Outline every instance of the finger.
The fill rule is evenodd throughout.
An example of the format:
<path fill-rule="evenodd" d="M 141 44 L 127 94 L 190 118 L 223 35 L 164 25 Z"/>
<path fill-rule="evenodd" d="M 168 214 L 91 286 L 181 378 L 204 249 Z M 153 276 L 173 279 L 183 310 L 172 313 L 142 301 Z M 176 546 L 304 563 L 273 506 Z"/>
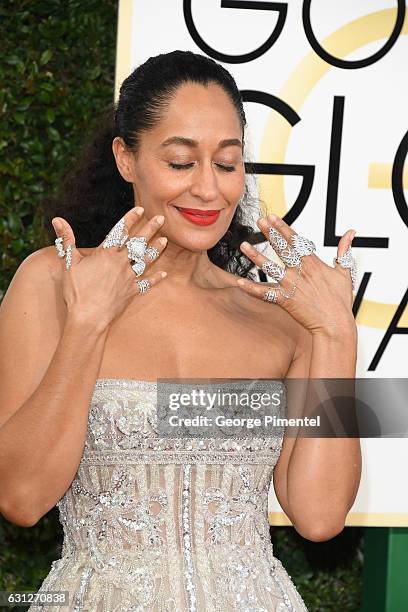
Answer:
<path fill-rule="evenodd" d="M 337 250 L 337 256 L 342 256 L 351 245 L 354 237 L 356 233 L 356 231 L 351 229 L 346 232 L 342 237 L 339 242 Z"/>
<path fill-rule="evenodd" d="M 273 278 L 277 281 L 282 282 L 286 274 L 286 268 L 281 267 L 270 259 L 265 256 L 256 249 L 257 248 L 245 241 L 241 243 L 240 247 L 247 257 L 267 274 Z"/>
<path fill-rule="evenodd" d="M 351 288 L 353 292 L 356 289 L 357 273 L 356 261 L 352 255 L 351 248 L 352 241 L 355 235 L 355 230 L 348 230 L 342 237 L 339 242 L 337 250 L 337 257 L 344 257 L 342 264 L 337 261 L 335 256 L 333 262 L 334 266 L 343 276 L 348 278 L 351 282 Z"/>
<path fill-rule="evenodd" d="M 57 239 L 61 239 L 59 241 L 60 247 L 56 249 L 58 253 L 64 253 L 64 257 L 61 257 L 66 269 L 68 260 L 68 265 L 76 265 L 82 258 L 82 257 L 76 247 L 74 233 L 69 223 L 64 219 L 60 217 L 52 218 L 52 224 L 57 237 L 55 243 L 57 248 Z"/>
<path fill-rule="evenodd" d="M 144 256 L 144 260 L 146 264 L 151 263 L 157 259 L 166 247 L 168 241 L 167 237 L 160 237 L 159 239 L 152 241 L 147 248 Z"/>
<path fill-rule="evenodd" d="M 297 233 L 285 222 L 281 218 L 274 214 L 271 213 L 265 216 L 264 216 L 257 220 L 257 224 L 266 238 L 269 240 L 269 231 L 271 227 L 278 231 L 281 236 L 286 240 L 289 245 L 291 245 L 292 236 Z"/>
<path fill-rule="evenodd" d="M 144 211 L 143 207 L 139 206 L 136 206 L 123 215 L 111 229 L 106 236 L 103 241 L 99 244 L 97 248 L 117 247 L 117 249 L 122 246 L 129 236 L 130 230 L 137 220 L 139 220 Z"/>
<path fill-rule="evenodd" d="M 141 276 L 145 271 L 147 265 L 150 264 L 158 258 L 163 251 L 167 244 L 167 237 L 162 237 L 157 239 L 154 244 L 147 246 L 141 243 L 135 254 L 134 246 L 133 244 L 132 251 L 128 253 L 128 259 L 135 262 L 131 266 L 136 276 Z"/>
<path fill-rule="evenodd" d="M 136 279 L 136 283 L 137 291 L 140 295 L 146 293 L 151 290 L 151 288 L 159 283 L 167 276 L 167 272 L 163 271 L 159 271 L 140 279 Z"/>
<path fill-rule="evenodd" d="M 344 255 L 351 245 L 355 234 L 355 230 L 348 230 L 341 238 L 338 245 L 337 250 L 337 257 L 340 257 Z M 336 261 L 336 258 L 334 258 L 334 267 L 343 273 L 343 274 L 348 275 L 350 270 L 341 266 L 341 264 Z"/>
<path fill-rule="evenodd" d="M 259 283 L 251 281 L 247 279 L 239 278 L 236 282 L 237 284 L 242 290 L 256 298 L 263 300 L 265 300 L 265 296 L 268 291 L 275 291 L 275 301 L 278 305 L 282 305 L 285 300 L 286 299 L 276 287 L 277 286 L 267 283 Z"/>
<path fill-rule="evenodd" d="M 131 231 L 128 239 L 122 246 L 123 249 L 127 248 L 128 252 L 127 257 L 135 262 L 132 266 L 135 273 L 139 276 L 144 273 L 146 263 L 149 259 L 146 255 L 146 250 L 152 248 L 148 246 L 148 242 L 153 235 L 158 231 L 163 224 L 165 219 L 163 215 L 157 215 L 144 224 L 142 228 L 135 232 Z"/>
<path fill-rule="evenodd" d="M 300 265 L 300 257 L 296 252 L 292 245 L 292 237 L 296 235 L 296 232 L 291 228 L 280 218 L 275 215 L 271 214 L 266 217 L 258 219 L 257 223 L 262 232 L 268 240 L 275 251 L 283 262 L 290 267 L 294 267 Z"/>
<path fill-rule="evenodd" d="M 157 232 L 163 224 L 165 219 L 163 215 L 156 215 L 149 220 L 140 228 L 140 219 L 137 219 L 133 225 L 130 229 L 129 234 L 129 238 L 134 237 L 145 237 L 148 242 Z"/>

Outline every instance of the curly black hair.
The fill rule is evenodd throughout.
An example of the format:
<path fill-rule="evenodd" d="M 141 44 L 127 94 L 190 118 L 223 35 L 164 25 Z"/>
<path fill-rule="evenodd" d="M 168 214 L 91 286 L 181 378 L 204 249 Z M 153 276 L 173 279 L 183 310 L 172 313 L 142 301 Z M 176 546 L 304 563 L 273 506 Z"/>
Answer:
<path fill-rule="evenodd" d="M 238 114 L 242 130 L 243 144 L 246 121 L 242 98 L 232 75 L 222 66 L 206 56 L 188 51 L 176 50 L 151 57 L 136 68 L 122 83 L 118 101 L 104 109 L 98 129 L 90 134 L 76 160 L 62 179 L 57 196 L 45 200 L 43 204 L 43 217 L 50 240 L 54 241 L 51 220 L 58 216 L 65 218 L 74 230 L 77 247 L 94 247 L 101 243 L 109 231 L 126 212 L 136 205 L 132 184 L 124 180 L 118 170 L 112 150 L 112 141 L 118 135 L 137 154 L 142 133 L 150 129 L 160 121 L 171 98 L 181 84 L 188 82 L 203 84 L 215 83 L 221 86 L 230 98 Z M 227 232 L 208 252 L 209 260 L 221 268 L 241 276 L 252 276 L 250 271 L 255 265 L 240 251 L 239 244 L 255 232 L 249 221 L 250 208 L 256 199 L 250 193 L 247 177 L 243 196 L 237 207 Z"/>

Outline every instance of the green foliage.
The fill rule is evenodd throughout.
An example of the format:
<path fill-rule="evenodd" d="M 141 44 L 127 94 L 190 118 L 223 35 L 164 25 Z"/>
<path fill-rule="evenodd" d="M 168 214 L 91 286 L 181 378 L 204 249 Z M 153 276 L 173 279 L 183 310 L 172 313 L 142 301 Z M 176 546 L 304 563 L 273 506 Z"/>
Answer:
<path fill-rule="evenodd" d="M 58 519 L 58 512 L 55 507 L 34 526 L 30 528 L 22 528 L 0 518 L 0 590 L 13 591 L 37 591 L 44 577 L 49 573 L 51 562 L 61 556 L 61 547 L 63 535 L 62 527 Z M 17 609 L 21 611 L 22 607 Z"/>
<path fill-rule="evenodd" d="M 75 0 L 3 0 L 0 4 L 0 35 L 3 61 L 0 70 L 0 300 L 19 264 L 28 254 L 49 243 L 44 233 L 41 209 L 42 198 L 55 193 L 59 178 L 76 155 L 85 135 L 96 123 L 99 113 L 113 98 L 117 11 L 117 2 L 110 0 L 89 0 L 82 2 Z M 332 541 L 325 543 L 310 543 L 300 537 L 293 528 L 280 527 L 271 529 L 275 552 L 297 585 L 311 612 L 357 611 L 361 586 L 361 530 L 349 528 Z M 62 530 L 55 507 L 32 528 L 20 528 L 0 518 L 0 590 L 37 590 L 50 568 L 51 561 L 61 556 Z"/>
<path fill-rule="evenodd" d="M 275 555 L 282 563 L 296 585 L 310 612 L 358 612 L 361 602 L 363 558 L 362 550 L 363 546 L 363 529 L 347 527 L 336 537 L 326 542 L 313 542 L 306 540 L 299 535 L 293 527 L 273 527 L 270 531 Z"/>
<path fill-rule="evenodd" d="M 100 111 L 113 100 L 117 17 L 117 2 L 112 0 L 88 0 L 84 2 L 72 0 L 3 0 L 0 4 L 0 39 L 2 43 L 2 61 L 0 70 L 0 300 L 20 262 L 31 252 L 49 244 L 44 231 L 41 212 L 41 203 L 44 197 L 54 194 L 59 178 L 76 154 L 86 133 L 96 125 Z"/>

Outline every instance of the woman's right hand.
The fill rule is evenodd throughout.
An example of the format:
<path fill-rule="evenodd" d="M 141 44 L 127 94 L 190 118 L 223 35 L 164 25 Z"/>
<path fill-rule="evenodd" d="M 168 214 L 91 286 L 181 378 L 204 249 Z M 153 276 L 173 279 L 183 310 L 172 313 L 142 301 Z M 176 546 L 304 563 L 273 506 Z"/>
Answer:
<path fill-rule="evenodd" d="M 57 236 L 63 238 L 62 245 L 65 251 L 68 245 L 72 245 L 72 262 L 70 267 L 66 270 L 66 256 L 60 259 L 63 267 L 62 280 L 63 297 L 69 314 L 74 314 L 77 319 L 96 324 L 103 329 L 121 314 L 139 291 L 137 280 L 147 279 L 152 288 L 166 276 L 166 272 L 158 271 L 150 275 L 146 275 L 150 259 L 145 257 L 146 268 L 143 274 L 137 278 L 132 268 L 126 245 L 103 248 L 104 240 L 90 255 L 82 256 L 75 246 L 75 238 L 73 230 L 67 221 L 59 216 L 51 220 Z M 158 223 L 158 214 L 136 230 L 144 210 L 141 206 L 130 209 L 124 216 L 125 224 L 124 230 L 130 239 L 134 235 L 145 236 L 148 242 L 161 227 L 164 220 Z M 167 238 L 163 237 L 153 241 L 149 246 L 155 246 L 161 254 L 167 244 Z"/>

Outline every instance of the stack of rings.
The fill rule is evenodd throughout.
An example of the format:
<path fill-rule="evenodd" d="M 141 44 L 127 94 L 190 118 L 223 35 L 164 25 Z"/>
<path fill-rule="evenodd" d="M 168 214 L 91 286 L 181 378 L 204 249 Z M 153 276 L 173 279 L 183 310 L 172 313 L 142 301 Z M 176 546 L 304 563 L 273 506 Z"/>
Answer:
<path fill-rule="evenodd" d="M 125 230 L 125 220 L 123 216 L 115 225 L 106 236 L 102 246 L 104 248 L 109 248 L 118 246 L 121 247 L 125 244 L 128 251 L 128 258 L 135 263 L 131 267 L 137 277 L 144 273 L 146 265 L 144 259 L 145 255 L 152 262 L 158 257 L 159 253 L 158 249 L 153 246 L 147 246 L 147 239 L 143 236 L 137 236 L 133 237 L 128 240 L 129 237 Z M 66 249 L 63 248 L 63 237 L 58 237 L 55 241 L 58 257 L 62 258 L 66 256 L 66 269 L 69 269 L 72 263 L 72 245 L 68 245 Z M 147 279 L 142 279 L 137 281 L 139 293 L 145 293 L 152 287 Z"/>
<path fill-rule="evenodd" d="M 147 257 L 150 261 L 154 261 L 160 253 L 156 247 L 148 247 L 147 240 L 144 236 L 135 236 L 127 240 L 129 236 L 126 233 L 124 227 L 124 216 L 119 221 L 108 234 L 103 244 L 103 248 L 108 248 L 112 246 L 120 246 L 126 245 L 128 252 L 128 258 L 134 262 L 131 267 L 137 277 L 141 276 L 145 270 L 146 264 L 143 258 Z M 152 287 L 147 279 L 137 280 L 139 293 L 145 293 Z"/>
<path fill-rule="evenodd" d="M 55 244 L 57 251 L 58 257 L 62 258 L 66 256 L 66 269 L 69 269 L 72 263 L 72 245 L 68 245 L 66 250 L 64 249 L 62 244 L 63 240 L 63 237 L 58 237 L 60 238 L 55 239 Z"/>
<path fill-rule="evenodd" d="M 269 228 L 269 242 L 285 265 L 285 267 L 281 267 L 276 263 L 270 260 L 265 260 L 262 265 L 262 269 L 264 273 L 272 277 L 277 283 L 277 287 L 267 289 L 263 297 L 264 300 L 270 302 L 277 302 L 278 296 L 278 292 L 286 298 L 290 300 L 294 296 L 302 269 L 301 258 L 311 254 L 316 250 L 315 244 L 306 237 L 296 234 L 292 236 L 291 245 L 289 245 L 287 241 L 274 227 Z M 296 267 L 297 273 L 295 280 L 291 282 L 292 286 L 291 290 L 287 293 L 279 286 L 286 274 L 286 267 Z"/>
<path fill-rule="evenodd" d="M 263 297 L 264 300 L 270 302 L 277 302 L 278 292 L 288 299 L 292 298 L 296 290 L 302 267 L 301 259 L 306 256 L 310 255 L 316 251 L 316 247 L 313 241 L 301 235 L 296 234 L 292 235 L 290 246 L 287 241 L 274 227 L 269 228 L 269 242 L 286 266 L 283 268 L 276 263 L 270 260 L 265 260 L 262 265 L 262 269 L 265 274 L 271 276 L 277 284 L 277 288 L 271 288 L 267 289 Z M 333 261 L 342 267 L 350 270 L 353 291 L 355 289 L 357 273 L 357 266 L 355 258 L 351 255 L 351 245 L 342 256 L 335 257 Z M 278 284 L 284 279 L 286 272 L 286 267 L 297 267 L 297 275 L 294 281 L 291 281 L 292 287 L 289 293 L 284 292 L 282 288 Z"/>
<path fill-rule="evenodd" d="M 350 245 L 343 255 L 335 257 L 333 260 L 334 265 L 336 263 L 340 264 L 342 268 L 350 269 L 351 278 L 352 282 L 352 290 L 354 291 L 356 287 L 357 275 L 357 263 L 355 259 L 352 255 L 351 247 Z"/>

